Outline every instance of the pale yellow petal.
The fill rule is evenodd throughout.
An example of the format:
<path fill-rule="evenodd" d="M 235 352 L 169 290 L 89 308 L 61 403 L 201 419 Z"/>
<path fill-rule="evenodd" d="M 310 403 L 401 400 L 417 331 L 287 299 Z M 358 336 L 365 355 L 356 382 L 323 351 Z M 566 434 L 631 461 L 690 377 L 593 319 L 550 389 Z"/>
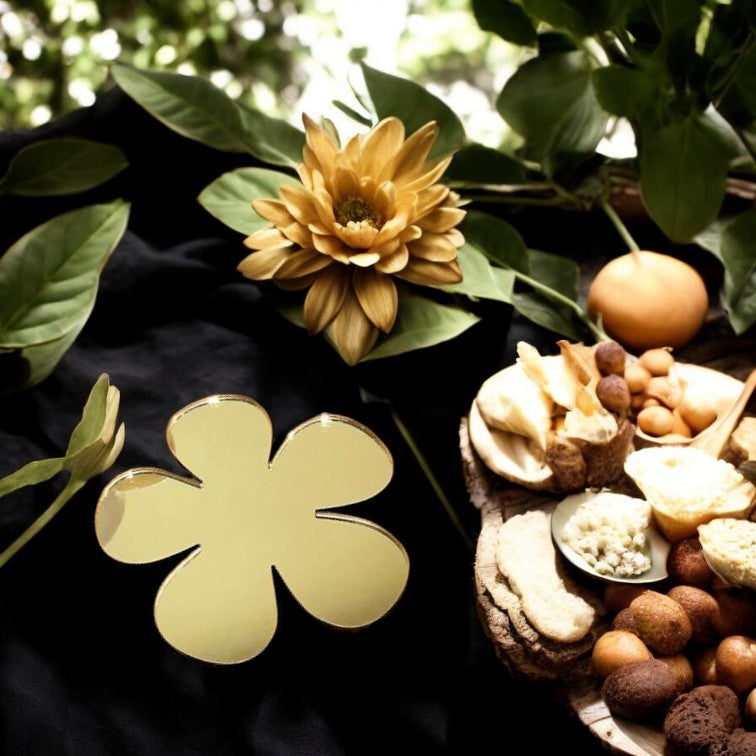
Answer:
<path fill-rule="evenodd" d="M 410 255 L 419 258 L 430 261 L 439 262 L 448 262 L 456 258 L 458 250 L 452 240 L 445 234 L 440 234 L 424 233 L 422 237 L 408 244 Z"/>
<path fill-rule="evenodd" d="M 389 164 L 393 162 L 395 156 L 401 148 L 404 141 L 405 132 L 403 123 L 397 118 L 392 116 L 381 120 L 365 137 L 362 143 L 362 159 L 360 163 L 361 172 L 365 175 L 376 176 Z"/>
<path fill-rule="evenodd" d="M 339 312 L 327 328 L 325 332 L 327 337 L 347 364 L 354 364 L 367 354 L 374 345 L 380 332 L 372 323 L 363 310 L 354 292 L 350 289 Z"/>
<path fill-rule="evenodd" d="M 280 230 L 276 228 L 264 228 L 252 233 L 243 242 L 244 245 L 252 249 L 269 249 L 292 246 L 290 240 L 284 236 Z"/>
<path fill-rule="evenodd" d="M 278 288 L 287 291 L 299 291 L 310 287 L 321 273 L 317 272 L 299 278 L 289 279 L 274 279 L 274 282 Z"/>
<path fill-rule="evenodd" d="M 287 226 L 280 228 L 281 232 L 285 237 L 293 242 L 300 247 L 313 247 L 312 238 L 312 234 L 309 229 L 303 226 L 298 222 L 295 221 Z"/>
<path fill-rule="evenodd" d="M 429 261 L 410 257 L 406 267 L 395 275 L 410 282 L 422 285 L 435 286 L 457 283 L 462 280 L 461 270 L 456 260 L 446 263 Z"/>
<path fill-rule="evenodd" d="M 435 122 L 431 121 L 418 129 L 406 140 L 395 157 L 390 169 L 390 178 L 408 176 L 414 173 L 419 173 L 426 161 L 431 148 L 438 134 L 438 128 Z"/>
<path fill-rule="evenodd" d="M 284 203 L 279 200 L 267 199 L 257 199 L 252 202 L 252 207 L 260 216 L 269 221 L 278 227 L 285 226 L 292 222 L 294 218 L 290 213 Z"/>
<path fill-rule="evenodd" d="M 381 274 L 371 269 L 358 269 L 354 271 L 353 282 L 355 292 L 362 308 L 372 323 L 383 332 L 388 333 L 394 325 L 398 307 L 398 295 L 396 286 L 390 276 Z"/>
<path fill-rule="evenodd" d="M 315 250 L 311 249 L 302 249 L 290 253 L 287 259 L 276 271 L 274 278 L 278 279 L 297 278 L 311 274 L 322 270 L 333 263 L 332 258 L 321 254 Z"/>
<path fill-rule="evenodd" d="M 374 265 L 376 271 L 386 274 L 395 274 L 405 268 L 410 258 L 407 246 L 401 243 L 396 250 L 396 251 L 384 257 Z"/>
<path fill-rule="evenodd" d="M 306 226 L 309 223 L 317 219 L 317 212 L 315 208 L 315 202 L 311 193 L 299 189 L 291 186 L 282 185 L 279 190 L 280 196 L 286 209 L 293 219 Z M 282 226 L 285 224 L 281 223 L 276 225 Z"/>
<path fill-rule="evenodd" d="M 414 225 L 410 225 L 403 229 L 399 236 L 399 240 L 404 243 L 420 238 L 423 234 L 422 229 L 418 226 Z"/>
<path fill-rule="evenodd" d="M 272 278 L 275 273 L 286 260 L 291 253 L 288 249 L 276 248 L 272 248 L 255 252 L 247 256 L 238 264 L 237 269 L 246 277 L 253 280 L 267 280 Z"/>
<path fill-rule="evenodd" d="M 451 161 L 452 157 L 451 155 L 419 175 L 408 182 L 400 186 L 401 190 L 418 192 L 435 183 L 443 174 Z"/>
<path fill-rule="evenodd" d="M 348 246 L 353 249 L 366 249 L 372 246 L 375 242 L 378 235 L 378 231 L 374 227 L 367 223 L 356 223 L 352 221 L 345 226 L 338 223 L 334 224 L 334 230 L 336 235 Z"/>
<path fill-rule="evenodd" d="M 430 211 L 443 204 L 445 200 L 450 197 L 450 189 L 442 184 L 435 184 L 418 193 L 416 204 L 417 217 L 422 217 L 429 213 Z M 447 202 L 447 205 L 455 206 L 453 202 Z"/>
<path fill-rule="evenodd" d="M 373 197 L 372 203 L 382 218 L 387 218 L 394 215 L 397 201 L 397 193 L 395 185 L 390 181 L 385 181 L 378 186 Z"/>
<path fill-rule="evenodd" d="M 338 149 L 338 145 L 334 141 L 330 134 L 319 128 L 315 122 L 304 113 L 303 122 L 305 127 L 306 145 L 310 152 L 305 154 L 305 162 L 316 162 L 322 168 L 334 163 Z"/>
<path fill-rule="evenodd" d="M 417 224 L 425 231 L 436 233 L 443 233 L 451 229 L 462 221 L 466 215 L 466 211 L 459 208 L 451 207 L 439 207 L 427 215 L 417 220 Z"/>
<path fill-rule="evenodd" d="M 386 221 L 381 228 L 379 233 L 374 243 L 379 245 L 398 235 L 413 221 L 414 215 L 414 205 L 408 203 L 397 206 L 395 215 Z"/>
<path fill-rule="evenodd" d="M 320 273 L 313 283 L 308 292 L 304 303 L 304 313 L 305 325 L 310 333 L 318 333 L 327 327 L 340 310 L 350 286 L 351 270 L 339 264 L 333 264 Z"/>
<path fill-rule="evenodd" d="M 352 167 L 340 166 L 334 171 L 333 201 L 335 205 L 352 196 L 359 196 L 361 191 L 360 180 Z"/>
<path fill-rule="evenodd" d="M 313 243 L 315 248 L 321 253 L 329 256 L 335 260 L 342 263 L 348 263 L 353 250 L 347 246 L 337 237 L 330 234 L 321 235 L 313 232 Z"/>
<path fill-rule="evenodd" d="M 364 252 L 350 255 L 349 262 L 354 265 L 363 268 L 372 266 L 380 260 L 380 255 L 373 251 Z"/>

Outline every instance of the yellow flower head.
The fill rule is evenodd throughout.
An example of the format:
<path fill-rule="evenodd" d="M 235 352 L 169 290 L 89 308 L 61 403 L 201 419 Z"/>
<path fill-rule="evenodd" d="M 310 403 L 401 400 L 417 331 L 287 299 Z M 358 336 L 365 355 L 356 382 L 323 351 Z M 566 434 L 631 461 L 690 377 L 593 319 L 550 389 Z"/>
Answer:
<path fill-rule="evenodd" d="M 421 285 L 437 286 L 460 282 L 462 275 L 456 256 L 465 239 L 456 227 L 464 217 L 459 195 L 438 182 L 452 158 L 430 163 L 427 157 L 438 133 L 435 122 L 427 123 L 406 139 L 403 123 L 392 116 L 381 121 L 369 133 L 352 137 L 343 148 L 326 132 L 305 115 L 306 145 L 298 172 L 303 186 L 282 185 L 277 199 L 258 199 L 251 204 L 256 212 L 274 225 L 251 234 L 244 244 L 255 251 L 240 262 L 239 271 L 252 280 L 272 280 L 286 289 L 308 289 L 304 305 L 305 324 L 311 333 L 324 332 L 347 363 L 354 364 L 374 346 L 380 332 L 390 332 L 398 310 L 398 295 L 393 276 Z"/>
<path fill-rule="evenodd" d="M 405 588 L 409 566 L 406 552 L 397 540 L 372 522 L 328 510 L 372 498 L 388 484 L 394 467 L 389 451 L 370 431 L 349 418 L 327 415 L 315 417 L 291 431 L 271 461 L 272 426 L 265 409 L 247 397 L 224 395 L 197 401 L 172 416 L 166 434 L 173 455 L 197 477 L 185 478 L 154 468 L 136 468 L 114 478 L 102 492 L 95 514 L 95 529 L 100 546 L 113 558 L 130 563 L 145 563 L 184 553 L 184 557 L 159 588 L 154 610 L 156 625 L 166 641 L 182 652 L 205 661 L 228 664 L 244 661 L 260 653 L 270 641 L 278 623 L 273 571 L 274 566 L 291 592 L 312 615 L 337 627 L 354 628 L 369 624 L 390 610 Z"/>

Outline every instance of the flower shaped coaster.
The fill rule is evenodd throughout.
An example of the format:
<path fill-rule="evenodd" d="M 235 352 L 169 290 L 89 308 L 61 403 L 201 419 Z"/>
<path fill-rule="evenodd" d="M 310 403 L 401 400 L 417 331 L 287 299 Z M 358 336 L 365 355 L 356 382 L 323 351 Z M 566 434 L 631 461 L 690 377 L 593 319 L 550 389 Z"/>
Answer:
<path fill-rule="evenodd" d="M 273 566 L 302 606 L 316 618 L 340 628 L 358 628 L 379 619 L 395 604 L 406 586 L 410 562 L 401 543 L 373 522 L 326 510 L 362 501 L 379 493 L 391 480 L 393 465 L 389 451 L 371 431 L 349 418 L 323 414 L 293 429 L 270 462 L 272 427 L 266 411 L 249 397 L 220 394 L 190 404 L 170 418 L 166 435 L 171 452 L 196 478 L 186 478 L 155 468 L 131 469 L 113 479 L 102 492 L 95 513 L 95 530 L 102 549 L 114 559 L 132 564 L 152 562 L 192 549 L 169 575 L 158 590 L 154 610 L 156 625 L 166 641 L 183 653 L 210 662 L 225 664 L 243 662 L 259 654 L 269 643 L 277 626 L 277 608 L 272 571 Z"/>

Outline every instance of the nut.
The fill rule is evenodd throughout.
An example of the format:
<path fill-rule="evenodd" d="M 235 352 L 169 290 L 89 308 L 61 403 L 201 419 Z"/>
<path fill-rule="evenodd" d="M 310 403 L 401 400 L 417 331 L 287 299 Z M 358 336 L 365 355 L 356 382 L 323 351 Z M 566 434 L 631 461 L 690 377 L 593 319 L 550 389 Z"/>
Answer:
<path fill-rule="evenodd" d="M 603 377 L 599 380 L 596 386 L 596 393 L 599 400 L 604 407 L 610 411 L 619 414 L 623 414 L 627 412 L 630 406 L 631 397 L 627 384 L 624 378 L 620 375 L 614 373 Z"/>
<path fill-rule="evenodd" d="M 615 341 L 606 341 L 598 344 L 595 351 L 595 359 L 597 367 L 602 376 L 606 376 L 614 374 L 620 376 L 624 375 L 626 360 L 626 353 L 623 347 Z"/>

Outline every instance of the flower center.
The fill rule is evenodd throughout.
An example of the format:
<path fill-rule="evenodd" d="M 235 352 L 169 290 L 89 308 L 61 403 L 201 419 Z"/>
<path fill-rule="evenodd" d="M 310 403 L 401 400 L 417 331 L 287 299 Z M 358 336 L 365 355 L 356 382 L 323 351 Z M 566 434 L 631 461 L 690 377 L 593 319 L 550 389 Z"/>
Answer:
<path fill-rule="evenodd" d="M 374 207 L 362 198 L 355 196 L 349 196 L 335 206 L 334 213 L 336 219 L 340 224 L 345 226 L 350 223 L 360 224 L 364 222 L 374 228 L 378 228 L 380 224 L 380 216 Z"/>

